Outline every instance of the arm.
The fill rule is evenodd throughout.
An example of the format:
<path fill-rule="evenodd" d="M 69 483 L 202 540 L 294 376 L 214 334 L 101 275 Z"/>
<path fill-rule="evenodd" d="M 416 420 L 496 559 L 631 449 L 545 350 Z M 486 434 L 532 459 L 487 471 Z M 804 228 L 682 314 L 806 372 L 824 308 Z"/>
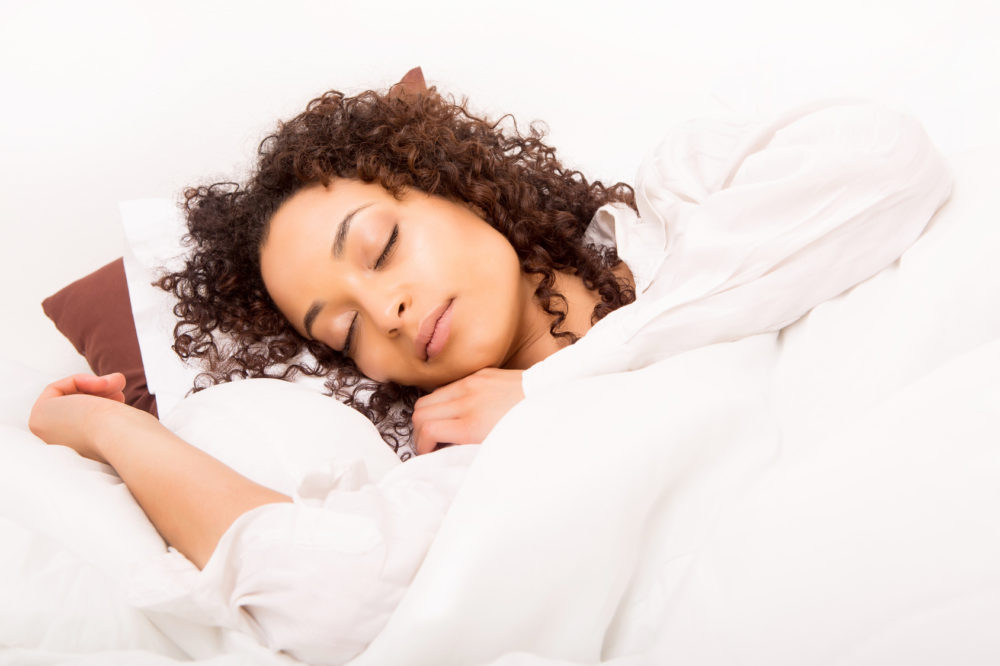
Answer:
<path fill-rule="evenodd" d="M 253 482 L 171 433 L 152 415 L 121 403 L 118 398 L 125 379 L 119 374 L 97 378 L 85 375 L 69 377 L 47 387 L 34 405 L 29 422 L 32 431 L 48 443 L 69 446 L 82 455 L 112 465 L 164 539 L 202 569 L 223 534 L 240 515 L 263 504 L 291 501 L 288 497 Z"/>
<path fill-rule="evenodd" d="M 604 223 L 603 236 L 616 239 L 621 257 L 659 258 L 634 270 L 640 295 L 636 303 L 607 315 L 581 340 L 528 369 L 523 378 L 527 397 L 576 378 L 636 369 L 695 348 L 777 330 L 792 323 L 814 307 L 867 279 L 895 261 L 917 238 L 950 193 L 951 180 L 945 164 L 918 122 L 904 114 L 872 104 L 846 103 L 800 109 L 767 124 L 706 121 L 689 123 L 670 135 L 643 164 L 635 190 L 639 217 L 628 211 L 596 220 Z"/>

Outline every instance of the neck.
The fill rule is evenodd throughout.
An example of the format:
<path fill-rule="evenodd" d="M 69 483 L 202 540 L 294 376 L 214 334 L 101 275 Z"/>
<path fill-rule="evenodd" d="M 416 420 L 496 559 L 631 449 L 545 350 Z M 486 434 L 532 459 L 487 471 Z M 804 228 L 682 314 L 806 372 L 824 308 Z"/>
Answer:
<path fill-rule="evenodd" d="M 566 337 L 554 337 L 551 332 L 552 317 L 544 311 L 534 293 L 541 280 L 539 276 L 523 275 L 522 280 L 522 302 L 525 303 L 516 344 L 502 367 L 510 369 L 526 369 L 571 343 Z M 590 330 L 592 313 L 599 300 L 599 296 L 585 287 L 581 278 L 572 274 L 556 272 L 553 290 L 564 297 L 566 317 L 556 332 L 572 332 L 578 339 Z M 561 305 L 559 299 L 554 298 L 550 301 L 555 305 Z"/>

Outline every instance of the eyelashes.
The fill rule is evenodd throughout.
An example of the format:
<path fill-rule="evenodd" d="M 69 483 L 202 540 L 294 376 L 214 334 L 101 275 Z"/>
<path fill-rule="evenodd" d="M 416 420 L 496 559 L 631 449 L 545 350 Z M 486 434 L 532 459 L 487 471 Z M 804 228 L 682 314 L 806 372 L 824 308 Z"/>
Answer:
<path fill-rule="evenodd" d="M 350 356 L 354 341 L 355 333 L 358 321 L 359 315 L 356 313 L 349 328 L 342 353 L 345 356 Z"/>
<path fill-rule="evenodd" d="M 387 243 L 383 251 L 376 261 L 374 266 L 375 270 L 380 268 L 388 258 L 392 251 L 395 247 L 398 239 L 399 228 L 397 223 L 393 228 Z"/>

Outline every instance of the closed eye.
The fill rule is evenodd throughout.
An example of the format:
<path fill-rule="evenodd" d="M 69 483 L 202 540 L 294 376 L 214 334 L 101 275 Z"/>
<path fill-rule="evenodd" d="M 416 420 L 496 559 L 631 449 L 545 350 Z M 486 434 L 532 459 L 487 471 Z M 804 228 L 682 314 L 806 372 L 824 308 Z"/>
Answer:
<path fill-rule="evenodd" d="M 397 242 L 399 229 L 398 224 L 393 226 L 393 228 L 386 245 L 383 251 L 376 261 L 374 267 L 375 269 L 379 269 L 389 257 Z"/>
<path fill-rule="evenodd" d="M 399 230 L 398 225 L 394 225 L 392 231 L 384 249 L 374 264 L 376 270 L 380 268 L 390 256 L 397 243 Z M 347 334 L 342 354 L 346 356 L 350 356 L 354 347 L 357 327 L 359 317 L 357 312 L 352 320 Z"/>
<path fill-rule="evenodd" d="M 350 356 L 354 342 L 355 334 L 359 317 L 357 312 L 353 318 L 347 334 L 342 352 L 344 356 Z"/>

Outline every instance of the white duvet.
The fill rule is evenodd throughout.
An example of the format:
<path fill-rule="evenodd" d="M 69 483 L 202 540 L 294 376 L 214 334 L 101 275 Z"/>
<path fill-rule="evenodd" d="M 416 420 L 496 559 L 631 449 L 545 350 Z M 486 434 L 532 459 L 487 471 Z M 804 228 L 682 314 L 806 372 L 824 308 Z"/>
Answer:
<path fill-rule="evenodd" d="M 817 144 L 808 133 L 756 144 L 778 126 L 751 126 L 745 131 L 674 135 L 710 137 L 708 142 L 665 141 L 639 181 L 640 221 L 611 210 L 594 228 L 596 238 L 647 238 L 638 248 L 622 250 L 653 308 L 615 312 L 579 343 L 533 369 L 525 382 L 529 397 L 503 419 L 476 455 L 425 559 L 372 644 L 352 664 L 770 664 L 995 663 L 1000 657 L 1000 449 L 1000 327 L 997 214 L 989 185 L 997 173 L 988 151 L 956 163 L 955 195 L 902 260 L 780 330 L 815 305 L 881 269 L 917 237 L 948 191 L 948 180 L 914 168 L 916 158 L 882 164 L 883 174 L 924 174 L 910 183 L 891 183 L 908 197 L 887 196 L 874 172 L 831 188 L 829 178 L 802 189 L 801 169 L 850 152 L 850 135 Z M 0 514 L 4 544 L 4 590 L 0 619 L 11 663 L 101 663 L 156 664 L 187 656 L 209 663 L 288 663 L 290 658 L 261 649 L 243 633 L 205 625 L 204 608 L 187 616 L 138 611 L 124 571 L 148 571 L 151 560 L 162 563 L 163 544 L 107 468 L 75 459 L 67 450 L 41 446 L 19 427 L 7 426 Z M 246 473 L 272 473 L 275 484 L 295 483 L 324 453 L 314 444 L 288 452 L 285 467 L 245 460 Z M 735 251 L 718 262 L 703 254 L 703 273 L 670 268 L 683 249 Z M 810 238 L 792 232 L 803 216 L 840 222 Z M 690 167 L 675 183 L 649 176 L 668 162 Z M 335 464 L 367 456 L 333 442 Z M 753 292 L 772 277 L 783 288 L 773 300 Z M 641 250 L 659 241 L 662 266 Z M 841 233 L 853 220 L 885 223 Z M 725 236 L 744 229 L 746 242 L 726 245 Z M 868 197 L 815 195 L 861 190 Z M 657 214 L 669 223 L 642 227 Z M 774 240 L 799 239 L 775 251 Z M 323 609 L 302 606 L 304 619 Z M 656 282 L 674 269 L 672 284 Z"/>

